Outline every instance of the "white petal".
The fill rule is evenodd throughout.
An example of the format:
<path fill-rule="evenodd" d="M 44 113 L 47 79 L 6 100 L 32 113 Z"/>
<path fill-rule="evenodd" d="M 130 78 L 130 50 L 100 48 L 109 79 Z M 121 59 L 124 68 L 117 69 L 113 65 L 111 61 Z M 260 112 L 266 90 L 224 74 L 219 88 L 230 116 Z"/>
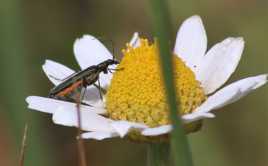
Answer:
<path fill-rule="evenodd" d="M 113 121 L 111 124 L 111 125 L 120 136 L 120 137 L 124 137 L 130 130 L 135 129 L 139 130 L 143 129 L 148 128 L 147 126 L 143 124 L 130 122 L 126 121 Z"/>
<path fill-rule="evenodd" d="M 110 124 L 113 121 L 110 119 L 104 118 L 104 117 L 97 114 L 93 112 L 89 111 L 82 111 L 81 109 L 81 129 L 85 131 L 96 131 L 111 132 L 114 130 L 113 129 Z M 53 122 L 57 124 L 67 126 L 74 127 L 78 127 L 77 110 L 63 109 L 65 108 L 61 107 L 54 112 L 53 117 Z"/>
<path fill-rule="evenodd" d="M 163 125 L 158 127 L 152 128 L 148 128 L 142 131 L 142 135 L 147 136 L 156 136 L 165 134 L 169 133 L 172 129 L 172 125 Z"/>
<path fill-rule="evenodd" d="M 192 123 L 190 122 L 196 121 L 202 119 L 211 118 L 215 118 L 215 115 L 211 113 L 201 112 L 193 112 L 193 113 L 185 115 L 182 116 L 182 119 L 183 123 L 187 124 L 188 123 Z"/>
<path fill-rule="evenodd" d="M 257 88 L 261 87 L 263 85 L 267 82 L 267 74 L 263 74 L 258 76 L 250 77 L 240 80 L 229 85 L 220 90 L 208 98 L 201 106 L 196 109 L 193 113 L 182 116 L 182 118 L 186 123 L 193 121 L 201 119 L 208 117 L 208 118 L 213 117 L 213 114 L 208 114 L 209 112 L 213 110 L 218 109 L 228 104 L 230 104 L 238 100 Z"/>
<path fill-rule="evenodd" d="M 104 45 L 96 38 L 90 35 L 85 35 L 81 38 L 76 40 L 74 44 L 74 51 L 75 57 L 81 68 L 84 69 L 90 66 L 99 64 L 100 63 L 108 59 L 112 59 L 113 57 L 112 55 Z"/>
<path fill-rule="evenodd" d="M 138 32 L 135 32 L 133 35 L 133 36 L 129 44 L 131 44 L 129 45 L 135 48 L 140 46 L 140 40 Z"/>
<path fill-rule="evenodd" d="M 75 71 L 63 65 L 58 63 L 51 60 L 46 60 L 44 65 L 42 66 L 43 70 L 49 79 L 54 85 L 58 85 L 60 83 L 66 78 L 74 73 L 75 73 Z"/>
<path fill-rule="evenodd" d="M 29 104 L 28 107 L 28 108 L 42 112 L 53 114 L 54 112 L 60 108 L 61 108 L 68 111 L 76 111 L 76 103 L 74 103 L 48 98 L 36 96 L 30 96 L 26 98 L 26 102 Z M 80 111 L 89 111 L 98 114 L 102 114 L 106 112 L 106 109 L 96 108 L 92 106 L 81 105 L 80 109 L 82 110 Z"/>
<path fill-rule="evenodd" d="M 244 42 L 243 38 L 228 38 L 223 41 L 222 42 L 215 45 L 211 48 L 202 60 L 201 66 L 197 66 L 197 71 L 196 75 L 197 79 L 201 82 L 201 84 L 204 89 L 206 94 L 209 94 L 213 92 L 226 82 L 231 75 L 235 70 L 240 60 L 244 47 Z"/>
<path fill-rule="evenodd" d="M 101 140 L 109 138 L 118 137 L 119 135 L 114 132 L 103 132 L 98 131 L 94 132 L 87 132 L 82 134 L 82 138 L 86 139 L 90 139 Z"/>
<path fill-rule="evenodd" d="M 175 46 L 174 51 L 176 55 L 177 55 L 185 61 L 188 67 L 189 67 L 194 71 L 196 71 L 195 66 L 199 64 L 199 62 L 201 59 L 205 54 L 207 47 L 207 39 L 206 32 L 201 19 L 199 16 L 192 16 L 183 22 L 177 34 Z"/>
<path fill-rule="evenodd" d="M 100 92 L 98 88 L 94 86 L 91 86 L 87 87 L 84 95 L 83 102 L 84 102 L 90 105 L 94 105 L 95 108 L 96 104 L 95 106 L 96 102 L 98 106 L 101 104 L 103 105 L 104 104 L 101 99 L 100 96 Z M 80 93 L 83 94 L 83 92 Z"/>

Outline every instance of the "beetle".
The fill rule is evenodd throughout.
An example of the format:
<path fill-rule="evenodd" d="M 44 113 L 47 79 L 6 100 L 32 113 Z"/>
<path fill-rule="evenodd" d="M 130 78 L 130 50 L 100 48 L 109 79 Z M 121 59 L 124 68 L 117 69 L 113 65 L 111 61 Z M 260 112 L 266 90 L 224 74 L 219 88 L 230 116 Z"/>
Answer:
<path fill-rule="evenodd" d="M 120 63 L 118 61 L 114 59 L 108 59 L 96 65 L 90 66 L 87 68 L 79 72 L 73 74 L 64 79 L 63 82 L 51 89 L 48 97 L 56 99 L 75 102 L 76 101 L 73 97 L 74 93 L 78 91 L 82 92 L 82 88 L 86 88 L 88 86 L 93 85 L 98 87 L 96 88 L 99 88 L 100 97 L 102 98 L 100 85 L 99 78 L 100 73 L 102 72 L 106 74 L 112 70 L 112 69 L 107 68 L 111 65 L 115 65 Z M 98 81 L 98 85 L 94 84 Z M 81 103 L 87 105 L 89 104 Z"/>

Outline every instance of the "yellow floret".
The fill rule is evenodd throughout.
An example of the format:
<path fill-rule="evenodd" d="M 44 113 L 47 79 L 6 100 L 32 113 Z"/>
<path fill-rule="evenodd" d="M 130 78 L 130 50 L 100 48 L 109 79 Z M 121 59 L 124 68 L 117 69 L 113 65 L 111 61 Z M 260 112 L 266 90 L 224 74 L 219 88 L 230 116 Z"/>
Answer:
<path fill-rule="evenodd" d="M 146 39 L 141 39 L 140 46 L 136 48 L 127 45 L 127 49 L 123 50 L 124 57 L 116 69 L 118 69 L 114 74 L 106 96 L 106 106 L 108 111 L 108 115 L 111 119 L 118 120 L 127 120 L 133 122 L 143 123 L 151 127 L 154 127 L 170 123 L 168 107 L 166 100 L 159 62 L 158 50 L 156 44 L 150 45 Z M 174 64 L 174 79 L 177 91 L 176 94 L 180 97 L 181 110 L 177 113 L 181 115 L 189 113 L 195 110 L 206 98 L 204 92 L 199 83 L 195 78 L 194 74 L 177 55 L 173 57 Z"/>

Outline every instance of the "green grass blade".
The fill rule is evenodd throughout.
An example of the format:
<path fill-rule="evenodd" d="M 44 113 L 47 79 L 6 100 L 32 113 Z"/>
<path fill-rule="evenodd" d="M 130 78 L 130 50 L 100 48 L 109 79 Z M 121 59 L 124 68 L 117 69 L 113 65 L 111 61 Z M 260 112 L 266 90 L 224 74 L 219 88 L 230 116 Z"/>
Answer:
<path fill-rule="evenodd" d="M 25 160 L 24 165 L 30 166 L 37 165 L 42 166 L 49 165 L 53 165 L 51 161 L 51 157 L 47 151 L 50 147 L 43 138 L 40 138 L 39 134 L 41 132 L 40 124 L 37 119 L 31 119 L 29 112 L 26 108 L 27 104 L 24 99 L 27 95 L 27 87 L 29 84 L 29 80 L 26 72 L 27 68 L 26 57 L 26 48 L 24 44 L 25 40 L 23 37 L 23 25 L 21 9 L 22 9 L 22 1 L 15 0 L 1 1 L 0 12 L 0 37 L 0 52 L 1 56 L 0 65 L 0 71 L 1 75 L 0 79 L 1 85 L 0 90 L 3 97 L 1 100 L 2 106 L 6 109 L 2 112 L 9 123 L 8 126 L 8 131 L 13 134 L 10 139 L 13 144 L 13 153 L 14 163 L 18 163 L 20 146 L 23 134 L 23 127 L 27 121 L 30 119 L 29 126 L 29 133 L 27 141 L 27 148 L 25 152 Z"/>
<path fill-rule="evenodd" d="M 171 147 L 174 160 L 176 166 L 192 166 L 193 164 L 187 138 L 183 130 L 180 118 L 178 118 L 177 113 L 178 111 L 177 100 L 179 101 L 178 95 L 176 99 L 176 96 L 173 79 L 172 60 L 172 54 L 171 49 L 169 45 L 170 36 L 169 31 L 170 24 L 168 11 L 166 1 L 160 0 L 151 0 L 152 11 L 153 27 L 154 25 L 155 34 L 159 43 L 160 56 L 163 76 L 166 89 L 167 99 L 169 105 L 170 111 L 170 116 L 174 129 L 172 133 L 171 142 Z"/>
<path fill-rule="evenodd" d="M 170 152 L 170 148 L 169 144 L 165 143 L 161 143 L 157 144 L 158 143 L 153 143 L 148 145 L 148 150 L 147 159 L 148 163 L 147 166 L 169 166 L 171 163 Z"/>

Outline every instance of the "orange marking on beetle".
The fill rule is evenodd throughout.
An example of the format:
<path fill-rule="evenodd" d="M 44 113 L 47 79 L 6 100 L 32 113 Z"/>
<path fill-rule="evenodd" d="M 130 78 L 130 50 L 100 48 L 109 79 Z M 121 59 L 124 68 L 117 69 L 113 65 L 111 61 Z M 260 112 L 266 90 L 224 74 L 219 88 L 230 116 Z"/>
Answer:
<path fill-rule="evenodd" d="M 78 81 L 73 84 L 62 91 L 57 94 L 56 96 L 64 96 L 71 92 L 76 88 L 81 85 L 83 81 L 81 80 L 79 81 Z"/>

